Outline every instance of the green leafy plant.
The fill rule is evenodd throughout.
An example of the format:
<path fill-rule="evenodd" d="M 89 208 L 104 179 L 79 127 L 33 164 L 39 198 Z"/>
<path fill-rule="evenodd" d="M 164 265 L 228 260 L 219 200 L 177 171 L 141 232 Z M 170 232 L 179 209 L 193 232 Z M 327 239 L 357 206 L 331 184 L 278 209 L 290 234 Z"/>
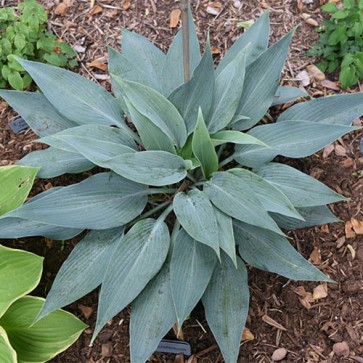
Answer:
<path fill-rule="evenodd" d="M 0 244 L 0 290 L 1 294 L 0 305 L 0 362 L 5 363 L 41 363 L 47 361 L 67 348 L 77 339 L 86 326 L 77 318 L 68 312 L 61 310 L 54 311 L 46 317 L 33 324 L 44 302 L 42 298 L 30 296 L 25 296 L 37 286 L 41 278 L 43 258 L 25 251 L 7 248 Z"/>
<path fill-rule="evenodd" d="M 13 89 L 22 90 L 26 88 L 30 85 L 32 80 L 30 76 L 20 64 L 15 59 L 15 55 L 26 59 L 35 60 L 62 67 L 68 66 L 72 68 L 78 65 L 75 59 L 76 54 L 72 47 L 65 43 L 57 40 L 54 34 L 48 32 L 46 27 L 47 19 L 47 15 L 43 7 L 34 0 L 25 0 L 19 3 L 18 8 L 20 15 L 17 15 L 12 7 L 7 7 L 0 9 L 0 88 L 4 88 L 9 84 Z"/>
<path fill-rule="evenodd" d="M 281 228 L 293 229 L 337 221 L 326 205 L 346 199 L 311 177 L 289 166 L 273 161 L 277 155 L 293 158 L 303 158 L 316 152 L 356 127 L 351 126 L 352 120 L 363 114 L 363 94 L 359 93 L 318 99 L 296 104 L 282 113 L 274 123 L 260 124 L 270 107 L 307 95 L 296 88 L 279 87 L 279 78 L 284 65 L 293 31 L 268 48 L 269 18 L 267 12 L 237 40 L 215 69 L 208 41 L 202 59 L 195 29 L 189 12 L 190 80 L 184 84 L 183 68 L 182 31 L 178 33 L 166 55 L 145 38 L 126 30 L 122 32 L 122 54 L 109 48 L 109 65 L 115 98 L 101 87 L 80 76 L 59 68 L 19 59 L 44 94 L 0 90 L 0 95 L 16 109 L 49 148 L 28 154 L 18 164 L 39 167 L 38 177 L 45 178 L 90 170 L 96 165 L 107 170 L 93 173 L 82 181 L 69 186 L 49 189 L 0 218 L 0 238 L 41 235 L 56 239 L 69 239 L 85 230 L 90 230 L 76 246 L 58 273 L 39 318 L 76 300 L 101 285 L 97 320 L 93 341 L 107 321 L 131 303 L 130 347 L 132 363 L 144 363 L 176 321 L 179 328 L 201 298 L 207 320 L 227 363 L 236 363 L 249 305 L 246 264 L 296 280 L 332 281 L 295 251 Z M 125 121 L 124 114 L 134 127 Z"/>
<path fill-rule="evenodd" d="M 307 54 L 310 56 L 317 56 L 323 59 L 317 66 L 324 72 L 327 71 L 330 73 L 334 72 L 340 66 L 339 80 L 343 89 L 353 85 L 363 78 L 363 0 L 344 0 L 341 8 L 336 2 L 330 2 L 322 6 L 321 9 L 332 16 L 329 20 L 324 20 L 322 28 L 316 29 L 319 33 L 319 42 L 311 47 Z"/>

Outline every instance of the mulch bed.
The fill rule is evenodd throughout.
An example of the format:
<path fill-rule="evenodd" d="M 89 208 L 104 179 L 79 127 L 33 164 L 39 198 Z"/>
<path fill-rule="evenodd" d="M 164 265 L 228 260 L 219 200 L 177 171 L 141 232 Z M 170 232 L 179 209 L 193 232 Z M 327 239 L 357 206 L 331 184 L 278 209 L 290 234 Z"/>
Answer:
<path fill-rule="evenodd" d="M 296 161 L 295 166 L 351 199 L 347 202 L 334 204 L 330 207 L 342 222 L 288 233 L 294 246 L 337 283 L 327 285 L 327 297 L 308 302 L 308 297 L 320 283 L 290 281 L 283 277 L 249 268 L 249 283 L 251 291 L 250 311 L 246 325 L 255 338 L 241 343 L 239 363 L 255 362 L 259 363 L 272 362 L 271 357 L 276 348 L 286 347 L 288 353 L 282 362 L 363 362 L 363 236 L 353 234 L 347 223 L 352 217 L 363 221 L 362 201 L 363 189 L 363 156 L 358 148 L 362 133 L 354 132 L 337 141 L 333 146 L 308 158 Z M 126 1 L 106 0 L 93 2 L 70 0 L 62 1 L 42 0 L 49 13 L 49 28 L 61 39 L 70 43 L 77 50 L 80 63 L 78 72 L 110 89 L 109 78 L 105 71 L 107 63 L 107 45 L 119 49 L 121 39 L 120 28 L 126 28 L 148 37 L 165 51 L 178 29 L 169 27 L 170 12 L 179 6 L 179 1 L 135 0 Z M 271 40 L 275 41 L 301 22 L 295 34 L 283 77 L 283 84 L 298 86 L 297 74 L 313 61 L 305 57 L 305 52 L 317 37 L 310 23 L 321 22 L 320 6 L 322 1 L 314 0 L 275 0 L 265 1 L 249 0 L 216 2 L 208 4 L 217 9 L 217 16 L 207 12 L 208 0 L 192 1 L 195 20 L 202 44 L 209 30 L 216 63 L 243 30 L 236 25 L 241 21 L 257 19 L 266 9 L 270 9 L 271 23 Z M 125 310 L 109 322 L 97 338 L 93 347 L 88 347 L 96 319 L 98 292 L 96 291 L 66 308 L 91 326 L 72 347 L 51 361 L 55 363 L 129 363 L 128 329 L 129 309 Z M 2 244 L 17 248 L 23 248 L 45 256 L 44 276 L 35 293 L 44 296 L 49 289 L 57 271 L 77 241 L 73 240 L 64 244 L 42 238 L 23 239 L 15 241 L 1 240 Z M 189 362 L 214 363 L 224 362 L 205 320 L 202 306 L 198 306 L 183 327 L 184 339 L 190 343 L 195 360 Z M 29 152 L 43 146 L 31 142 L 37 137 L 29 130 L 15 135 L 8 126 L 8 121 L 15 115 L 5 102 L 0 100 L 0 165 L 13 164 Z M 328 89 L 320 82 L 314 82 L 306 88 L 310 95 L 319 96 L 341 92 Z M 34 189 L 37 193 L 50 185 L 63 185 L 67 183 L 67 176 L 57 179 L 37 181 Z M 337 356 L 333 351 L 333 345 L 338 342 L 346 342 L 350 349 L 349 357 Z M 184 361 L 182 357 L 154 355 L 149 362 L 179 363 Z M 15 6 L 17 1 L 3 1 L 3 6 Z M 170 331 L 169 338 L 176 339 L 174 333 Z M 359 88 L 348 91 L 358 92 Z"/>

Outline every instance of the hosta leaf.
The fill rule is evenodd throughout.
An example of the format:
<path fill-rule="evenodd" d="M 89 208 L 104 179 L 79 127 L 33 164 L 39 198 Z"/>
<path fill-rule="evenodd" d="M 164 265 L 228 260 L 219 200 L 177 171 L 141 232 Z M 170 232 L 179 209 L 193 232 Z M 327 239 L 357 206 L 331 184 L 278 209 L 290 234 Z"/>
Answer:
<path fill-rule="evenodd" d="M 102 282 L 111 257 L 122 236 L 122 228 L 97 231 L 91 231 L 77 244 L 60 269 L 53 283 L 52 287 L 42 308 L 36 320 L 38 320 L 55 310 L 63 307 L 79 299 L 99 286 Z"/>
<path fill-rule="evenodd" d="M 16 352 L 12 347 L 9 342 L 8 337 L 5 330 L 0 326 L 0 361 L 4 363 L 18 363 Z"/>
<path fill-rule="evenodd" d="M 20 160 L 17 164 L 30 167 L 31 166 L 40 168 L 37 177 L 42 178 L 52 178 L 67 173 L 80 173 L 92 169 L 95 165 L 83 156 L 77 153 L 62 150 L 51 147 L 49 149 L 33 151 Z"/>
<path fill-rule="evenodd" d="M 318 151 L 350 131 L 358 129 L 357 127 L 353 127 L 338 125 L 330 125 L 305 121 L 284 121 L 282 122 L 258 126 L 249 131 L 249 134 L 257 138 L 266 143 L 270 147 L 265 147 L 257 145 L 237 145 L 235 151 L 235 160 L 244 166 L 257 167 L 270 161 L 278 155 L 294 158 L 300 158 L 308 156 Z"/>
<path fill-rule="evenodd" d="M 293 204 L 283 192 L 279 187 L 269 182 L 269 180 L 262 177 L 252 172 L 245 169 L 239 168 L 235 168 L 228 171 L 229 172 L 236 176 L 245 183 L 253 192 L 258 198 L 266 210 L 270 212 L 273 212 L 292 217 L 297 219 L 304 220 L 295 209 Z"/>
<path fill-rule="evenodd" d="M 152 354 L 155 351 L 161 340 L 173 326 L 177 319 L 172 297 L 170 283 L 170 272 L 169 264 L 167 261 L 158 273 L 148 284 L 132 304 L 132 310 L 130 322 L 130 344 L 131 362 L 144 363 Z"/>
<path fill-rule="evenodd" d="M 242 334 L 248 314 L 249 304 L 249 290 L 247 282 L 247 271 L 243 263 L 239 257 L 237 260 L 237 270 L 233 263 L 229 257 L 222 253 L 222 262 L 216 266 L 210 282 L 206 290 L 202 299 L 208 324 L 219 346 L 226 363 L 234 363 L 237 361 Z"/>
<path fill-rule="evenodd" d="M 185 143 L 187 136 L 186 126 L 183 119 L 178 111 L 170 101 L 161 94 L 151 88 L 135 82 L 127 81 L 123 81 L 120 79 L 115 77 L 116 82 L 118 82 L 129 101 L 135 108 L 139 112 L 146 117 L 157 126 L 166 134 L 169 136 L 178 147 L 182 147 Z"/>
<path fill-rule="evenodd" d="M 65 117 L 78 124 L 89 124 L 93 123 L 115 125 L 126 127 L 124 122 L 122 113 L 116 99 L 102 87 L 87 79 L 79 75 L 63 69 L 42 63 L 27 61 L 21 59 L 17 59 L 30 75 L 41 89 L 45 96 L 56 109 Z"/>
<path fill-rule="evenodd" d="M 116 248 L 109 263 L 109 267 L 104 277 L 100 294 L 97 321 L 96 327 L 93 336 L 94 339 L 106 322 L 112 318 L 134 300 L 161 268 L 164 262 L 168 252 L 170 241 L 169 232 L 166 223 L 151 219 L 145 219 L 136 223 L 122 239 Z"/>
<path fill-rule="evenodd" d="M 243 90 L 243 86 L 245 77 L 246 57 L 249 47 L 247 45 L 243 50 L 239 52 L 235 59 L 228 64 L 215 79 L 215 88 L 213 106 L 207 124 L 210 133 L 214 133 L 226 127 L 230 123 L 234 116 L 239 105 L 239 104 Z"/>
<path fill-rule="evenodd" d="M 249 120 L 243 120 L 233 124 L 234 129 L 245 130 L 250 128 L 260 121 L 274 101 L 274 97 L 278 88 L 280 76 L 288 51 L 290 43 L 294 30 L 273 45 L 257 58 L 257 60 L 248 66 L 246 70 L 246 75 L 242 95 L 239 106 L 235 115 L 243 115 L 249 117 Z"/>
<path fill-rule="evenodd" d="M 265 271 L 274 272 L 290 279 L 298 280 L 319 281 L 332 281 L 298 253 L 286 238 L 270 231 L 252 226 L 235 220 L 234 225 L 235 238 L 239 246 L 239 251 L 241 256 L 248 264 Z"/>
<path fill-rule="evenodd" d="M 275 93 L 274 100 L 271 106 L 279 105 L 293 101 L 298 98 L 304 97 L 308 97 L 308 94 L 297 87 L 281 86 L 277 88 L 277 92 Z"/>
<path fill-rule="evenodd" d="M 348 199 L 334 191 L 322 183 L 306 174 L 287 165 L 276 163 L 269 163 L 253 171 L 280 189 L 292 202 L 295 207 L 308 207 L 328 204 Z"/>
<path fill-rule="evenodd" d="M 219 257 L 219 250 L 218 227 L 214 211 L 215 209 L 205 194 L 197 189 L 193 189 L 187 193 L 180 192 L 174 197 L 173 204 L 174 211 L 180 223 L 189 235 L 196 240 L 205 244 L 215 251 L 215 252 Z"/>
<path fill-rule="evenodd" d="M 90 177 L 82 182 L 77 184 L 62 188 L 51 194 L 37 200 L 31 203 L 27 203 L 11 213 L 12 216 L 31 220 L 43 223 L 72 228 L 93 229 L 106 229 L 124 225 L 139 215 L 144 208 L 147 202 L 146 192 L 147 188 L 143 185 L 132 182 L 113 173 L 101 173 Z"/>
<path fill-rule="evenodd" d="M 214 173 L 211 181 L 204 184 L 204 191 L 215 206 L 228 215 L 245 222 L 283 234 L 280 230 L 277 225 L 269 215 L 258 198 L 247 184 L 238 177 L 226 172 L 217 172 L 219 173 Z"/>
<path fill-rule="evenodd" d="M 297 208 L 298 212 L 302 215 L 305 220 L 303 221 L 280 215 L 279 214 L 271 213 L 272 217 L 280 227 L 288 230 L 292 230 L 296 229 L 309 227 L 317 225 L 326 224 L 340 221 L 329 209 L 326 205 L 322 206 L 311 207 L 301 208 Z"/>
<path fill-rule="evenodd" d="M 183 322 L 194 308 L 201 298 L 209 282 L 216 264 L 217 260 L 215 253 L 212 249 L 191 238 L 184 230 L 180 230 L 176 239 L 171 260 L 170 269 L 171 285 L 173 300 L 178 320 L 178 328 L 181 329 Z"/>
<path fill-rule="evenodd" d="M 247 65 L 255 61 L 259 56 L 262 53 L 267 49 L 268 45 L 270 28 L 269 23 L 269 13 L 267 10 L 258 20 L 239 37 L 221 60 L 215 73 L 218 75 L 226 68 L 226 66 L 236 58 L 242 49 L 243 50 L 249 43 L 250 45 L 249 52 L 247 56 Z"/>
<path fill-rule="evenodd" d="M 204 114 L 208 115 L 213 102 L 213 98 L 215 81 L 214 74 L 214 64 L 210 49 L 210 45 L 207 41 L 206 49 L 203 57 L 197 68 L 196 68 L 190 81 L 182 85 L 173 91 L 173 93 L 169 96 L 169 100 L 174 104 L 184 119 L 189 135 L 194 130 L 197 120 L 199 107 L 203 110 Z"/>
<path fill-rule="evenodd" d="M 163 94 L 168 97 L 175 89 L 184 83 L 183 51 L 182 36 L 182 29 L 180 29 L 174 39 L 167 53 L 162 69 L 162 78 L 161 78 L 163 90 Z M 200 47 L 195 27 L 190 9 L 188 9 L 189 36 L 190 58 L 189 65 L 190 63 L 190 73 L 191 75 L 200 62 Z"/>
<path fill-rule="evenodd" d="M 0 320 L 0 324 L 7 332 L 10 343 L 17 353 L 18 363 L 34 362 L 35 363 L 47 361 L 67 348 L 76 341 L 81 333 L 87 326 L 74 316 L 66 311 L 60 310 L 54 312 L 33 325 L 32 324 L 40 309 L 44 302 L 44 299 L 30 296 L 25 296 L 13 303 L 6 313 Z"/>
<path fill-rule="evenodd" d="M 39 168 L 28 167 L 18 166 L 10 165 L 12 166 L 6 166 L 0 167 L 0 216 L 8 212 L 21 206 L 27 197 L 32 187 L 34 180 Z"/>
<path fill-rule="evenodd" d="M 0 245 L 0 272 L 0 293 L 1 297 L 0 302 L 0 318 L 14 301 L 32 291 L 38 284 L 40 280 L 42 272 L 43 258 L 29 252 L 5 247 Z"/>
<path fill-rule="evenodd" d="M 206 124 L 205 124 L 201 109 L 199 109 L 198 118 L 195 128 L 192 141 L 192 149 L 195 156 L 201 164 L 203 173 L 206 179 L 210 178 L 212 173 L 218 170 L 218 157 L 208 131 Z"/>
<path fill-rule="evenodd" d="M 345 94 L 320 98 L 298 104 L 293 106 L 281 114 L 277 121 L 291 121 L 300 120 L 331 124 L 332 125 L 351 125 L 352 121 L 363 114 L 363 93 L 355 93 L 353 94 Z"/>
<path fill-rule="evenodd" d="M 103 163 L 104 167 L 108 167 L 120 175 L 130 180 L 143 184 L 155 186 L 161 186 L 175 183 L 183 179 L 187 174 L 184 160 L 179 156 L 163 151 L 144 151 L 130 154 L 129 153 L 121 155 Z"/>
<path fill-rule="evenodd" d="M 267 146 L 266 144 L 254 137 L 245 133 L 239 132 L 241 131 L 229 130 L 223 130 L 225 131 L 220 131 L 212 135 L 211 134 L 212 141 L 214 146 L 216 146 L 227 143 L 242 144 L 255 144 L 260 145 Z"/>
<path fill-rule="evenodd" d="M 35 133 L 41 136 L 51 135 L 65 129 L 77 126 L 77 123 L 69 120 L 59 113 L 57 110 L 48 100 L 43 94 L 32 92 L 24 92 L 5 90 L 0 90 L 0 96 L 6 100 L 22 117 Z"/>

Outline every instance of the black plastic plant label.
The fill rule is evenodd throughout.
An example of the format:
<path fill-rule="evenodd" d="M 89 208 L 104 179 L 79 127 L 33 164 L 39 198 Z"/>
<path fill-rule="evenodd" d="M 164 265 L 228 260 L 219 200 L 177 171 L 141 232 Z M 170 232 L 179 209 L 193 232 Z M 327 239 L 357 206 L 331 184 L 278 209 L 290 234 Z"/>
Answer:
<path fill-rule="evenodd" d="M 28 128 L 29 127 L 28 125 L 22 117 L 19 117 L 14 120 L 9 122 L 9 125 L 13 132 L 16 134 Z"/>
<path fill-rule="evenodd" d="M 181 341 L 165 340 L 163 339 L 159 344 L 156 350 L 157 353 L 168 353 L 177 355 L 179 354 L 183 354 L 186 356 L 190 356 L 191 354 L 191 349 L 190 345 L 186 342 Z"/>

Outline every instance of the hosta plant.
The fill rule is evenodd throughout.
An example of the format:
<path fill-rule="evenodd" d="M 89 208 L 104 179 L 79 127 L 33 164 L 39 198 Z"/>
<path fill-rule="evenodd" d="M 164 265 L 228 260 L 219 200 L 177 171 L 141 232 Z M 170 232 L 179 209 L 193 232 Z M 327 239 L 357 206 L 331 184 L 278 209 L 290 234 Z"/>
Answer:
<path fill-rule="evenodd" d="M 18 111 L 49 148 L 26 155 L 18 164 L 39 167 L 38 178 L 50 178 L 66 173 L 87 172 L 78 183 L 45 191 L 0 219 L 0 237 L 7 238 L 40 235 L 55 239 L 70 239 L 87 229 L 87 234 L 76 246 L 59 272 L 38 318 L 78 299 L 101 285 L 94 339 L 106 323 L 130 303 L 132 307 L 130 327 L 132 363 L 144 363 L 176 321 L 179 329 L 200 299 L 203 303 L 208 323 L 227 363 L 236 363 L 249 305 L 246 264 L 296 280 L 331 280 L 295 251 L 282 229 L 293 229 L 336 221 L 326 204 L 346 199 L 305 173 L 273 160 L 278 154 L 288 158 L 300 158 L 311 155 L 356 127 L 351 126 L 352 120 L 363 113 L 363 94 L 341 95 L 299 103 L 283 112 L 274 123 L 265 123 L 269 107 L 305 96 L 299 89 L 279 86 L 279 78 L 284 65 L 293 31 L 268 48 L 269 19 L 266 13 L 234 43 L 215 70 L 209 44 L 201 58 L 194 25 L 190 21 L 189 38 L 191 79 L 184 84 L 183 70 L 182 33 L 178 32 L 166 55 L 147 39 L 124 29 L 122 33 L 122 54 L 109 48 L 109 64 L 114 96 L 82 76 L 48 65 L 18 59 L 36 82 L 43 93 L 1 91 L 0 95 Z"/>
<path fill-rule="evenodd" d="M 0 305 L 0 363 L 41 363 L 47 361 L 67 348 L 77 339 L 86 326 L 77 318 L 68 312 L 61 310 L 54 311 L 46 317 L 33 324 L 44 302 L 42 298 L 26 295 L 38 285 L 42 272 L 42 264 L 43 258 L 34 254 L 24 251 L 5 247 L 0 245 L 0 290 L 1 294 Z"/>

